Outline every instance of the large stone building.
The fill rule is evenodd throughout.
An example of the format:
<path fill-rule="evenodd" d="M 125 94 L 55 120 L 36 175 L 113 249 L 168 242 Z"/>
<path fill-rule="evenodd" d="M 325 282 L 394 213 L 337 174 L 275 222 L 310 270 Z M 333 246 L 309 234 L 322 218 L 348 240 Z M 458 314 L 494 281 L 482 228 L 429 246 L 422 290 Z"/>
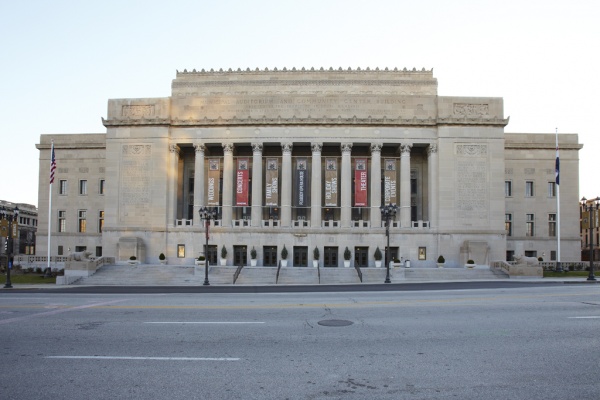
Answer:
<path fill-rule="evenodd" d="M 437 81 L 431 70 L 307 70 L 178 71 L 169 98 L 109 99 L 107 119 L 103 119 L 106 134 L 41 135 L 40 164 L 38 255 L 47 253 L 48 179 L 52 139 L 56 150 L 57 168 L 52 201 L 52 256 L 83 249 L 124 261 L 134 255 L 143 262 L 155 263 L 163 252 L 171 264 L 193 264 L 193 259 L 204 253 L 205 231 L 198 210 L 204 206 L 218 208 L 217 220 L 211 221 L 208 258 L 215 265 L 223 246 L 228 250 L 227 265 L 248 265 L 251 248 L 257 251 L 258 265 L 276 266 L 285 245 L 291 266 L 309 266 L 315 247 L 319 249 L 322 267 L 340 267 L 346 246 L 351 252 L 354 265 L 373 267 L 375 248 L 386 249 L 385 225 L 379 208 L 384 204 L 397 203 L 399 211 L 390 224 L 390 249 L 392 257 L 411 261 L 412 266 L 432 267 L 442 254 L 448 266 L 462 266 L 469 258 L 481 265 L 522 253 L 557 259 L 557 204 L 554 166 L 556 151 L 555 134 L 510 134 L 503 132 L 509 120 L 504 115 L 502 98 L 437 96 Z M 578 137 L 574 134 L 558 135 L 561 152 L 561 260 L 580 260 L 578 189 Z"/>

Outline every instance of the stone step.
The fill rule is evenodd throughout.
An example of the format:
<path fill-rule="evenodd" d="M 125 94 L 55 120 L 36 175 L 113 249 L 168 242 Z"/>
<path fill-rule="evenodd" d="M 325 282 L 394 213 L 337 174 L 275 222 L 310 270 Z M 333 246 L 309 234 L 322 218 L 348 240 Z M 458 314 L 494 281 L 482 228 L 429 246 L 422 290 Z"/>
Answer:
<path fill-rule="evenodd" d="M 244 267 L 241 272 L 236 282 L 236 285 L 273 285 L 276 283 L 276 279 L 277 267 Z"/>
<path fill-rule="evenodd" d="M 319 281 L 317 268 L 307 267 L 286 267 L 280 269 L 278 284 L 283 285 L 289 284 L 290 285 L 302 285 L 319 284 Z"/>
<path fill-rule="evenodd" d="M 321 275 L 320 284 L 361 284 L 357 271 L 353 268 L 320 268 L 320 277 Z"/>

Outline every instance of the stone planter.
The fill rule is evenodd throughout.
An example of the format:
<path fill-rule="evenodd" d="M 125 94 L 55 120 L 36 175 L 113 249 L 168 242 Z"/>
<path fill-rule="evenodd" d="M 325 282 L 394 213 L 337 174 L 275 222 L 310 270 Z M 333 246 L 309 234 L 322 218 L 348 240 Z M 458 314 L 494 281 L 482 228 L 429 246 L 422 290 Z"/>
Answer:
<path fill-rule="evenodd" d="M 476 267 L 476 264 L 465 264 L 465 268 L 469 268 L 471 269 Z"/>
<path fill-rule="evenodd" d="M 283 267 L 287 267 L 288 261 L 289 260 L 281 260 L 281 266 Z"/>
<path fill-rule="evenodd" d="M 250 266 L 252 267 L 256 267 L 257 265 L 257 260 L 255 259 L 251 259 L 250 262 Z"/>
<path fill-rule="evenodd" d="M 206 262 L 206 260 L 202 260 L 202 261 L 196 259 L 195 261 L 195 265 L 200 266 L 205 266 Z"/>
<path fill-rule="evenodd" d="M 444 268 L 444 263 L 437 263 L 437 267 L 440 268 Z"/>
<path fill-rule="evenodd" d="M 349 268 L 350 266 L 350 260 L 344 260 L 344 266 L 345 268 Z"/>
<path fill-rule="evenodd" d="M 382 260 L 375 260 L 375 266 L 376 268 L 380 268 L 382 264 Z"/>
<path fill-rule="evenodd" d="M 313 265 L 314 268 L 318 268 L 318 264 L 319 262 L 318 260 L 314 260 L 312 261 Z"/>
<path fill-rule="evenodd" d="M 162 265 L 166 265 L 167 264 L 167 260 L 159 260 L 160 264 Z"/>
<path fill-rule="evenodd" d="M 140 261 L 136 260 L 128 260 L 127 263 L 131 265 L 136 265 L 140 264 Z"/>
<path fill-rule="evenodd" d="M 226 266 L 227 260 L 226 258 L 221 258 L 220 261 L 220 265 L 222 266 Z"/>

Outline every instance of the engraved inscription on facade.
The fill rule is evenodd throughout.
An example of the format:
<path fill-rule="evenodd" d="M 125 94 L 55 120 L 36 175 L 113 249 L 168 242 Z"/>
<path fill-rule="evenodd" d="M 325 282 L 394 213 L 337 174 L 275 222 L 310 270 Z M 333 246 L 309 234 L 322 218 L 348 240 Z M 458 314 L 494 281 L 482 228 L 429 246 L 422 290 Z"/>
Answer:
<path fill-rule="evenodd" d="M 155 112 L 154 105 L 122 105 L 122 117 L 144 117 L 153 116 Z"/>
<path fill-rule="evenodd" d="M 531 175 L 535 174 L 535 168 L 526 168 L 525 167 L 524 172 L 526 175 Z"/>
<path fill-rule="evenodd" d="M 471 117 L 477 117 L 487 115 L 489 115 L 489 104 L 476 104 L 458 103 L 454 103 L 454 115 L 457 115 Z"/>
<path fill-rule="evenodd" d="M 473 221 L 477 219 L 488 219 L 489 215 L 488 172 L 487 145 L 483 144 L 460 144 L 456 146 L 457 159 L 455 163 L 456 169 L 456 188 L 455 192 L 456 208 L 456 215 L 457 221 Z"/>
<path fill-rule="evenodd" d="M 151 201 L 150 196 L 151 177 L 150 173 L 151 169 L 151 145 L 123 145 L 121 159 L 120 188 L 120 214 L 121 220 L 137 218 L 147 216 L 150 210 Z"/>

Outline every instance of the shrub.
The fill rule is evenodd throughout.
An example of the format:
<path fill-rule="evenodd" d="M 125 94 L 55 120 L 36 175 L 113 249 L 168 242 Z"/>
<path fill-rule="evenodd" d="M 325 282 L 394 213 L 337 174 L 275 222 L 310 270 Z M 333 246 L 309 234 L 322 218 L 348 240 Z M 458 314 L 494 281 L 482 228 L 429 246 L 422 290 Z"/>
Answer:
<path fill-rule="evenodd" d="M 344 251 L 344 259 L 347 261 L 351 260 L 351 252 L 347 246 Z"/>
<path fill-rule="evenodd" d="M 288 252 L 284 244 L 282 251 L 281 249 L 281 258 L 284 260 L 286 260 L 288 256 Z"/>
<path fill-rule="evenodd" d="M 225 259 L 227 256 L 227 250 L 224 244 L 221 249 L 221 258 Z"/>
<path fill-rule="evenodd" d="M 543 262 L 544 261 L 542 257 L 538 257 L 538 261 L 541 262 Z"/>
<path fill-rule="evenodd" d="M 437 260 L 437 263 L 445 263 L 445 258 L 441 255 L 440 255 Z"/>
<path fill-rule="evenodd" d="M 252 259 L 256 259 L 257 255 L 257 253 L 254 247 L 253 247 L 250 253 Z"/>
<path fill-rule="evenodd" d="M 320 254 L 318 247 L 315 247 L 313 251 L 313 256 L 314 260 L 319 260 Z"/>
<path fill-rule="evenodd" d="M 132 260 L 132 261 L 137 259 L 136 256 L 132 256 L 128 259 L 131 260 Z"/>
<path fill-rule="evenodd" d="M 467 264 L 475 264 L 474 260 L 470 259 L 467 261 Z"/>
<path fill-rule="evenodd" d="M 198 261 L 205 261 L 206 257 L 205 259 L 205 256 L 202 255 L 198 257 Z"/>
<path fill-rule="evenodd" d="M 382 253 L 378 246 L 374 252 L 374 256 L 375 260 L 379 261 L 382 260 Z"/>
<path fill-rule="evenodd" d="M 159 260 L 164 261 L 166 257 L 165 257 L 164 253 L 160 253 L 159 258 Z"/>

